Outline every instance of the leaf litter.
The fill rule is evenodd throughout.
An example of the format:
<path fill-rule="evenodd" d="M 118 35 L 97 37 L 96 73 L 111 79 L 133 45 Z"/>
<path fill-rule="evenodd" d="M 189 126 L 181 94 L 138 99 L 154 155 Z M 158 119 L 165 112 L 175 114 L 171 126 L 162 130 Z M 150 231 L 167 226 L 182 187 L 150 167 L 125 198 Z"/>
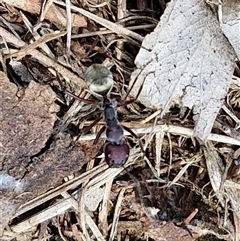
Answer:
<path fill-rule="evenodd" d="M 222 105 L 223 100 L 227 93 L 234 68 L 235 53 L 230 45 L 222 33 L 216 17 L 208 7 L 204 1 L 186 1 L 184 4 L 180 1 L 172 1 L 166 9 L 158 25 L 154 31 L 146 37 L 138 54 L 135 60 L 137 68 L 132 75 L 132 81 L 136 78 L 138 86 L 143 84 L 142 91 L 138 99 L 146 106 L 151 108 L 162 109 L 161 116 L 168 112 L 171 106 L 175 103 L 193 109 L 195 125 L 194 135 L 205 141 L 210 134 L 215 119 Z M 137 88 L 134 88 L 133 92 L 136 96 Z"/>
<path fill-rule="evenodd" d="M 239 51 L 238 38 L 231 29 L 231 36 L 227 29 L 238 25 L 237 1 L 187 1 L 155 2 L 151 5 L 144 1 L 136 7 L 133 3 L 115 5 L 114 2 L 98 4 L 85 2 L 82 9 L 78 2 L 72 1 L 74 13 L 70 13 L 70 1 L 51 1 L 43 4 L 41 11 L 26 1 L 22 1 L 21 5 L 5 0 L 1 7 L 7 20 L 0 22 L 0 35 L 4 39 L 1 60 L 2 70 L 10 68 L 4 60 L 17 57 L 18 61 L 29 70 L 34 80 L 25 82 L 22 76 L 9 76 L 25 87 L 17 87 L 4 76 L 1 91 L 8 89 L 1 102 L 4 126 L 1 144 L 2 150 L 0 188 L 3 240 L 61 240 L 181 240 L 195 240 L 202 235 L 207 240 L 239 240 L 239 159 L 237 129 L 240 108 L 238 92 L 240 85 L 239 66 L 235 65 L 235 75 L 231 82 L 236 57 Z M 134 85 L 130 95 L 136 94 L 143 82 L 142 91 L 135 104 L 118 109 L 120 122 L 139 135 L 146 151 L 143 157 L 134 137 L 125 136 L 131 147 L 130 159 L 124 168 L 110 168 L 104 163 L 99 162 L 102 158 L 104 135 L 96 146 L 92 146 L 92 141 L 104 122 L 100 122 L 92 133 L 79 137 L 79 130 L 91 124 L 99 115 L 94 106 L 69 100 L 64 94 L 65 89 L 77 93 L 83 98 L 93 98 L 86 89 L 82 74 L 92 63 L 102 63 L 111 69 L 115 82 L 112 94 L 113 98 L 125 97 L 128 85 Z M 133 61 L 143 38 L 147 33 L 135 62 L 137 69 L 133 74 L 132 83 L 127 82 L 135 67 Z M 156 30 L 151 30 L 161 14 L 161 18 Z M 68 22 L 66 29 L 72 29 L 65 38 L 66 31 L 62 28 Z M 27 28 L 30 34 L 20 38 Z M 137 12 L 133 14 L 127 10 L 136 8 Z M 99 24 L 108 28 L 103 30 L 99 28 Z M 230 42 L 222 35 L 222 30 Z M 70 18 L 77 20 L 71 23 Z M 83 14 L 85 18 L 75 12 Z"/>

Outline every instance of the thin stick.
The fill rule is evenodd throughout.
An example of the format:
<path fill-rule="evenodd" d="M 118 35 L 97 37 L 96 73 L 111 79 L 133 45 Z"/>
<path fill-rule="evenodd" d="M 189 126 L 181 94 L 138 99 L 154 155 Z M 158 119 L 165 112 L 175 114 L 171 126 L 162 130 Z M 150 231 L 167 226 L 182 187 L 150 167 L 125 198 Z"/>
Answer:
<path fill-rule="evenodd" d="M 78 34 L 72 35 L 71 39 L 79 38 L 83 38 L 87 37 L 103 35 L 108 34 L 114 33 L 114 31 L 110 30 L 98 30 L 100 31 L 95 31 L 87 33 Z M 145 24 L 141 25 L 128 27 L 126 27 L 126 29 L 131 30 L 145 29 L 152 28 L 156 27 L 156 24 Z"/>
<path fill-rule="evenodd" d="M 88 213 L 84 209 L 84 212 L 80 214 L 84 216 L 85 216 L 86 222 L 90 228 L 97 239 L 99 241 L 105 241 L 104 237 L 103 236 L 94 222 Z M 61 195 L 73 206 L 76 212 L 78 212 L 78 202 L 70 195 L 66 192 L 63 192 Z M 82 214 L 84 213 L 85 215 Z"/>
<path fill-rule="evenodd" d="M 67 51 L 70 52 L 71 39 L 72 27 L 72 19 L 71 10 L 70 6 L 71 4 L 70 0 L 66 0 L 66 7 L 67 23 L 67 44 L 66 42 Z"/>
<path fill-rule="evenodd" d="M 156 172 L 157 170 L 158 177 L 160 177 L 160 171 L 161 157 L 163 141 L 165 133 L 163 132 L 157 132 L 155 136 L 155 147 L 156 153 L 155 168 Z"/>
<path fill-rule="evenodd" d="M 68 209 L 72 207 L 72 205 L 66 200 L 61 200 L 56 204 L 44 210 L 37 214 L 18 224 L 13 226 L 11 226 L 11 230 L 17 233 L 23 233 L 36 225 L 45 221 L 61 214 L 67 211 Z"/>
<path fill-rule="evenodd" d="M 28 19 L 23 12 L 20 12 L 22 18 L 28 30 L 32 35 L 35 40 L 35 41 L 41 38 L 41 36 L 37 31 L 37 27 L 39 26 L 33 26 L 29 20 Z M 54 54 L 52 52 L 49 47 L 48 47 L 46 43 L 42 43 L 39 47 L 47 54 L 47 56 L 53 59 L 55 58 Z M 40 18 L 41 20 L 41 15 Z"/>
<path fill-rule="evenodd" d="M 126 189 L 127 188 L 122 188 L 119 194 L 116 205 L 114 213 L 113 221 L 111 230 L 110 234 L 109 241 L 113 241 L 117 230 L 117 226 L 120 214 L 122 201 L 123 201 L 124 193 Z"/>
<path fill-rule="evenodd" d="M 63 192 L 77 187 L 84 182 L 89 179 L 101 173 L 108 168 L 107 164 L 103 163 L 93 168 L 92 170 L 84 172 L 83 174 L 59 186 L 51 190 L 50 190 L 43 194 L 29 201 L 20 207 L 19 211 L 16 213 L 14 217 L 16 217 L 44 203 L 45 202 L 54 198 Z"/>
<path fill-rule="evenodd" d="M 226 105 L 223 105 L 222 108 L 237 124 L 237 128 L 236 128 L 237 130 L 240 126 L 240 121 L 237 116 L 228 109 Z"/>
<path fill-rule="evenodd" d="M 188 225 L 195 216 L 197 214 L 198 210 L 196 207 L 193 212 L 183 221 L 181 225 L 184 226 Z"/>
<path fill-rule="evenodd" d="M 59 31 L 55 31 L 55 32 L 47 34 L 46 34 L 42 36 L 34 42 L 31 44 L 27 44 L 18 51 L 6 56 L 5 57 L 5 58 L 16 57 L 16 60 L 19 60 L 26 56 L 27 54 L 31 53 L 31 51 L 36 49 L 38 47 L 48 42 L 58 38 L 65 35 L 66 33 L 66 31 L 61 32 Z"/>
<path fill-rule="evenodd" d="M 117 3 L 117 19 L 118 21 L 126 17 L 126 0 L 118 0 Z M 120 40 L 118 41 L 117 42 L 117 46 L 115 48 L 116 54 L 116 58 L 121 61 L 122 59 L 122 53 L 124 50 L 124 42 Z M 124 26 L 124 22 L 122 25 Z"/>
<path fill-rule="evenodd" d="M 175 125 L 168 125 L 165 124 L 161 125 L 157 125 L 153 128 L 152 129 L 152 125 L 147 125 L 144 127 L 136 128 L 131 130 L 136 134 L 147 134 L 153 132 L 153 133 L 160 132 L 167 132 L 178 135 L 182 135 L 187 137 L 189 138 L 194 137 L 194 129 Z M 208 137 L 207 140 L 209 140 L 221 143 L 225 143 L 240 146 L 240 141 L 234 138 L 228 136 L 216 134 L 211 133 Z M 96 135 L 97 134 L 90 134 L 82 137 L 78 140 L 91 140 L 95 139 Z M 124 131 L 124 135 L 129 136 L 127 135 L 131 135 L 126 131 Z M 130 124 L 128 123 L 121 123 L 125 126 L 127 126 Z M 106 137 L 104 133 L 101 137 L 106 138 Z"/>
<path fill-rule="evenodd" d="M 118 34 L 127 38 L 132 38 L 140 42 L 142 42 L 144 38 L 140 35 L 125 28 L 120 25 L 109 21 L 87 11 L 81 8 L 79 8 L 73 5 L 71 5 L 71 9 L 78 12 L 91 19 L 102 25 L 107 28 Z M 54 0 L 55 3 L 61 6 L 65 6 L 65 3 L 62 2 L 57 0 Z"/>

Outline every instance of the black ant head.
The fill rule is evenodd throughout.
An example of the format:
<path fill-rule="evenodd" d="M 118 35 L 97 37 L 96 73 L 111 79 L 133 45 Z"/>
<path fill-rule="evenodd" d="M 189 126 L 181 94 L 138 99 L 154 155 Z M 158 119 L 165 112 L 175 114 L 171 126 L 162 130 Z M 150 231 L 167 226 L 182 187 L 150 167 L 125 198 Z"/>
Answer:
<path fill-rule="evenodd" d="M 104 96 L 108 96 L 110 93 L 113 86 L 113 77 L 111 71 L 102 64 L 94 64 L 87 68 L 87 69 L 85 73 L 85 81 L 90 91 L 94 96 L 102 98 Z"/>
<path fill-rule="evenodd" d="M 129 147 L 127 144 L 123 144 L 117 145 L 118 144 L 113 144 L 109 142 L 109 143 L 106 144 L 104 150 L 105 155 L 105 159 L 107 163 L 110 167 L 122 167 L 126 162 L 129 156 L 129 151 L 130 153 Z"/>

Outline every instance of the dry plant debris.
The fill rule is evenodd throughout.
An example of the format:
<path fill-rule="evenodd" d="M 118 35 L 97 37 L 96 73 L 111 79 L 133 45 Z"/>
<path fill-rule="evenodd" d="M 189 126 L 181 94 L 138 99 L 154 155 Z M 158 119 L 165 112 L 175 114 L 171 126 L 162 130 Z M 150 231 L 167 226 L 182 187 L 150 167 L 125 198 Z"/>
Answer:
<path fill-rule="evenodd" d="M 41 17 L 41 21 L 45 19 L 55 24 L 60 28 L 65 27 L 67 24 L 67 15 L 65 10 L 61 8 L 60 8 L 53 3 L 53 1 L 44 1 L 47 3 L 43 6 L 42 1 L 38 0 L 36 0 L 28 1 L 29 0 L 18 1 L 6 0 L 5 3 L 9 5 L 20 9 L 33 14 L 40 15 L 41 12 L 42 19 Z M 79 16 L 78 14 L 72 14 L 71 18 L 73 27 L 86 27 L 87 23 L 83 16 Z"/>
<path fill-rule="evenodd" d="M 240 83 L 239 48 L 239 38 L 238 31 L 240 23 L 238 1 L 181 0 L 163 1 L 77 1 L 46 1 L 30 0 L 18 1 L 2 0 L 0 4 L 0 136 L 0 218 L 0 240 L 30 240 L 101 240 L 171 241 L 186 240 L 240 240 L 240 140 L 239 136 L 240 116 Z M 134 103 L 118 109 L 118 117 L 123 125 L 133 130 L 141 139 L 137 140 L 128 132 L 123 133 L 131 148 L 129 160 L 123 168 L 109 168 L 102 157 L 106 135 L 102 135 L 97 145 L 92 146 L 92 142 L 105 122 L 101 121 L 84 135 L 78 135 L 103 113 L 97 106 L 73 100 L 66 94 L 66 90 L 86 99 L 96 100 L 89 91 L 83 77 L 87 67 L 97 63 L 103 64 L 110 69 L 115 81 L 110 98 L 124 99 L 130 89 L 130 98 L 141 90 L 138 100 Z M 140 141 L 144 149 L 144 156 L 139 147 Z"/>
<path fill-rule="evenodd" d="M 203 140 L 207 140 L 212 128 L 215 119 L 222 105 L 222 100 L 226 96 L 234 68 L 235 54 L 232 47 L 226 39 L 221 30 L 217 17 L 204 1 L 193 0 L 185 1 L 183 5 L 181 1 L 175 0 L 169 4 L 161 18 L 161 20 L 156 28 L 143 42 L 142 47 L 136 58 L 135 62 L 138 69 L 132 75 L 133 81 L 136 77 L 139 87 L 144 82 L 141 94 L 138 99 L 146 106 L 162 110 L 161 116 L 168 112 L 173 103 L 180 104 L 193 110 L 195 125 L 194 135 Z"/>

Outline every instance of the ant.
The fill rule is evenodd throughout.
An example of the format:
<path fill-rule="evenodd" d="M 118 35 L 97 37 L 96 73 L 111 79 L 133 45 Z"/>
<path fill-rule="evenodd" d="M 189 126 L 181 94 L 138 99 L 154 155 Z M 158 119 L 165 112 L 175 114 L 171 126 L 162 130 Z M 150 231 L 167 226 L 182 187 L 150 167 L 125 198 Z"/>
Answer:
<path fill-rule="evenodd" d="M 137 138 L 137 135 L 130 129 L 120 124 L 117 117 L 117 107 L 121 106 L 125 106 L 133 102 L 135 100 L 130 100 L 128 101 L 124 100 L 116 101 L 115 99 L 111 99 L 109 96 L 113 86 L 113 77 L 111 71 L 102 64 L 94 64 L 87 68 L 85 75 L 85 81 L 91 93 L 96 97 L 102 100 L 97 102 L 98 108 L 103 110 L 103 114 L 106 125 L 101 128 L 95 139 L 93 144 L 96 144 L 103 132 L 106 130 L 106 135 L 107 141 L 104 147 L 105 160 L 110 167 L 122 167 L 126 162 L 128 160 L 130 149 L 129 145 L 123 142 L 124 134 L 124 129 Z M 66 91 L 66 93 L 79 101 L 92 104 L 96 103 L 96 101 L 91 100 L 82 98 L 77 96 L 70 92 Z M 89 130 L 99 122 L 103 118 L 101 117 L 97 119 L 89 126 L 86 128 Z M 140 94 L 140 89 L 139 92 L 137 96 Z"/>

